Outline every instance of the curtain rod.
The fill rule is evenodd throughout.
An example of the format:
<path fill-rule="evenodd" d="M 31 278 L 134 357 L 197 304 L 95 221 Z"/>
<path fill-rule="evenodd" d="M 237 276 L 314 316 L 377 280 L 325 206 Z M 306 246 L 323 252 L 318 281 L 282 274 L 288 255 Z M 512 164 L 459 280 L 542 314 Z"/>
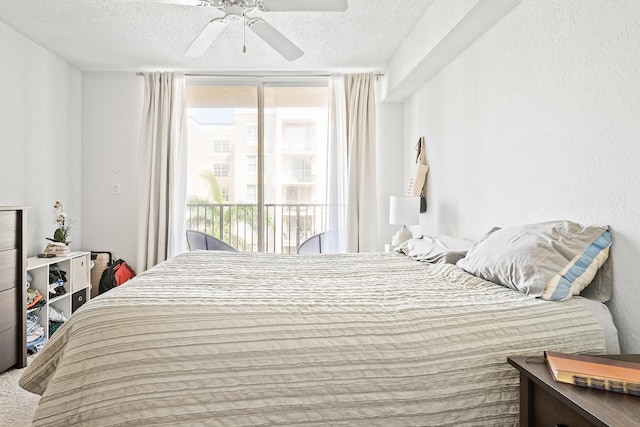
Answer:
<path fill-rule="evenodd" d="M 211 77 L 234 78 L 326 78 L 331 77 L 331 74 L 300 74 L 298 75 L 294 74 L 290 75 L 286 74 L 278 75 L 254 75 L 250 74 L 246 75 L 238 74 L 195 74 L 185 73 L 185 76 L 190 77 Z M 383 77 L 385 73 L 376 73 L 375 76 L 377 78 Z M 144 76 L 144 73 L 138 72 L 135 74 L 138 76 Z"/>

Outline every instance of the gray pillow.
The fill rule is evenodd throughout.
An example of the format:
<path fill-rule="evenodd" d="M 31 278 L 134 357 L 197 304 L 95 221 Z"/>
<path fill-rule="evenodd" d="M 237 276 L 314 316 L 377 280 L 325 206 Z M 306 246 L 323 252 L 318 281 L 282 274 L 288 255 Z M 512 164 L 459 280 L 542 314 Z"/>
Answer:
<path fill-rule="evenodd" d="M 607 227 L 584 226 L 570 221 L 554 221 L 548 222 L 494 229 L 474 244 L 463 259 L 459 260 L 456 265 L 474 275 L 519 291 L 529 295 L 549 300 L 565 300 L 579 294 L 593 279 L 598 270 L 608 258 L 611 241 L 611 237 Z"/>
<path fill-rule="evenodd" d="M 436 237 L 422 236 L 419 238 L 413 238 L 406 241 L 396 248 L 396 252 L 403 253 L 416 260 L 431 263 L 446 263 L 455 264 L 457 261 L 465 256 L 467 250 L 472 246 L 473 242 L 466 240 L 443 235 Z"/>

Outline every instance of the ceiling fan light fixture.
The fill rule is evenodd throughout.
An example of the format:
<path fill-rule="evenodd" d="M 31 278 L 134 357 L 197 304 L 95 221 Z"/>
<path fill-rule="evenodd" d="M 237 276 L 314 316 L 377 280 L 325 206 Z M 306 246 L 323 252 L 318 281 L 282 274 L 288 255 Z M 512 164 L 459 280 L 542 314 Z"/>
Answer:
<path fill-rule="evenodd" d="M 232 22 L 238 22 L 242 20 L 244 15 L 252 11 L 254 9 L 246 9 L 239 5 L 233 4 L 229 4 L 224 7 L 225 16 L 224 18 Z"/>

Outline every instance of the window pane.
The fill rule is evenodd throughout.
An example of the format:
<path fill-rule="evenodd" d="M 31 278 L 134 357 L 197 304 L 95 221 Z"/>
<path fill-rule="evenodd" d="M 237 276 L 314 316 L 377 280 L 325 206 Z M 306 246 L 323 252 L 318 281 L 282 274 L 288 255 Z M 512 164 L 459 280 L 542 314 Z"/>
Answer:
<path fill-rule="evenodd" d="M 229 176 L 229 165 L 225 163 L 217 163 L 213 165 L 213 172 L 215 177 L 222 178 L 228 178 Z"/>
<path fill-rule="evenodd" d="M 247 172 L 252 173 L 257 173 L 258 157 L 257 155 L 247 155 Z"/>
<path fill-rule="evenodd" d="M 257 202 L 257 185 L 247 185 L 246 190 L 246 200 L 249 202 Z"/>
<path fill-rule="evenodd" d="M 220 154 L 229 153 L 230 147 L 230 143 L 229 139 L 223 139 L 217 138 L 219 139 L 214 139 L 214 153 L 216 154 Z"/>
<path fill-rule="evenodd" d="M 308 237 L 324 230 L 326 194 L 326 169 L 328 98 L 328 87 L 279 87 L 269 86 L 264 88 L 265 108 L 265 209 L 267 213 L 267 234 L 265 239 L 268 252 L 294 252 L 299 244 Z"/>
<path fill-rule="evenodd" d="M 188 145 L 187 206 L 186 218 L 188 229 L 198 230 L 222 239 L 242 251 L 258 251 L 258 235 L 257 196 L 255 192 L 257 185 L 257 86 L 187 86 Z M 247 160 L 252 156 L 255 160 L 253 167 Z M 255 191 L 249 195 L 247 190 L 252 185 Z M 255 136 L 247 130 L 255 129 Z"/>
<path fill-rule="evenodd" d="M 257 145 L 258 139 L 258 130 L 257 125 L 247 125 L 246 128 L 246 144 L 249 145 Z"/>

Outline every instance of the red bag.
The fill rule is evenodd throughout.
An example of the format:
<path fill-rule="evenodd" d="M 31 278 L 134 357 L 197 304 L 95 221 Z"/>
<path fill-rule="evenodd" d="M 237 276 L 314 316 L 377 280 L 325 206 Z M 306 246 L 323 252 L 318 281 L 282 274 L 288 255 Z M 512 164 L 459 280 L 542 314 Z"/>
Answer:
<path fill-rule="evenodd" d="M 103 271 L 99 285 L 99 295 L 117 286 L 119 286 L 136 276 L 135 272 L 123 259 L 118 259 L 111 264 Z"/>
<path fill-rule="evenodd" d="M 124 260 L 119 260 L 115 263 L 121 262 L 114 267 L 115 273 L 116 282 L 116 286 L 119 286 L 136 276 L 135 272 Z"/>

